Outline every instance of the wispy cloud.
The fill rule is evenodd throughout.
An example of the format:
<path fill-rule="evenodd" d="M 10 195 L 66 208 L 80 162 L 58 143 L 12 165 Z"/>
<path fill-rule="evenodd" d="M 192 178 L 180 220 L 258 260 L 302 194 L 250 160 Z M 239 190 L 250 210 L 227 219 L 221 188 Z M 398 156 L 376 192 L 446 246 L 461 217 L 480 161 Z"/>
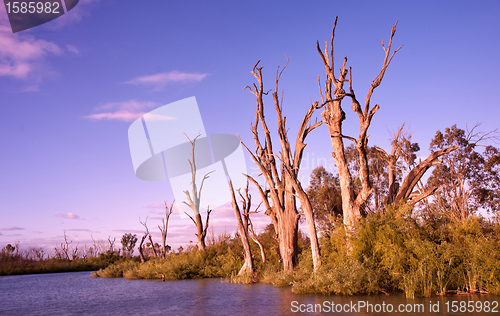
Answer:
<path fill-rule="evenodd" d="M 12 33 L 5 6 L 0 5 L 0 76 L 7 76 L 21 79 L 28 80 L 28 86 L 22 91 L 38 91 L 41 78 L 54 73 L 44 62 L 44 57 L 51 55 L 61 55 L 65 52 L 69 52 L 76 55 L 80 55 L 78 48 L 72 45 L 67 45 L 64 49 L 54 43 L 36 38 L 29 34 L 23 33 Z M 100 0 L 80 0 L 77 6 L 68 13 L 44 25 L 52 29 L 61 27 L 70 23 L 80 21 L 84 15 L 88 12 L 92 4 Z"/>
<path fill-rule="evenodd" d="M 23 230 L 25 229 L 20 227 L 14 226 L 10 226 L 8 227 L 2 228 L 2 230 L 7 231 L 22 230 Z"/>
<path fill-rule="evenodd" d="M 80 55 L 80 52 L 77 47 L 74 46 L 69 44 L 66 44 L 66 49 L 70 52 L 76 55 Z"/>
<path fill-rule="evenodd" d="M 72 231 L 87 232 L 93 232 L 93 230 L 89 229 L 67 229 L 67 231 Z"/>
<path fill-rule="evenodd" d="M 100 120 L 104 119 L 111 120 L 118 120 L 128 122 L 133 121 L 142 116 L 143 116 L 149 120 L 175 120 L 175 118 L 161 115 L 145 113 L 148 110 L 162 105 L 159 103 L 148 101 L 142 101 L 129 100 L 131 101 L 119 102 L 110 102 L 96 108 L 97 113 L 86 116 L 84 118 L 96 120 Z"/>
<path fill-rule="evenodd" d="M 138 77 L 125 82 L 123 83 L 127 84 L 142 85 L 149 86 L 153 86 L 155 90 L 159 90 L 168 84 L 173 83 L 182 83 L 195 82 L 203 80 L 208 74 L 190 73 L 184 73 L 173 70 L 175 71 L 161 73 L 150 75 Z"/>
<path fill-rule="evenodd" d="M 0 26 L 0 76 L 11 76 L 20 79 L 26 78 L 31 74 L 35 72 L 39 69 L 44 57 L 48 55 L 61 55 L 63 52 L 61 48 L 55 44 L 44 40 L 36 39 L 29 35 L 13 33 L 8 25 L 1 23 Z"/>
<path fill-rule="evenodd" d="M 77 215 L 73 213 L 69 212 L 67 213 L 59 213 L 55 215 L 57 217 L 69 219 L 77 219 L 81 218 Z"/>

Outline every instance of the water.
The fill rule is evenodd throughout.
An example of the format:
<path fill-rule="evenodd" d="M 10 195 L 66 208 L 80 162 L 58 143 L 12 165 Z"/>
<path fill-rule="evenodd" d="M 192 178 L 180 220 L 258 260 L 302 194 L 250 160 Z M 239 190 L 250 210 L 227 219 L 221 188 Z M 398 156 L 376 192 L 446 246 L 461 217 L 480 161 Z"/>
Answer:
<path fill-rule="evenodd" d="M 402 294 L 387 296 L 383 295 L 346 297 L 314 295 L 294 295 L 289 288 L 279 288 L 266 284 L 239 285 L 222 282 L 218 279 L 170 281 L 113 279 L 91 278 L 89 272 L 48 274 L 0 277 L 0 315 L 184 315 L 331 315 L 392 315 L 387 311 L 391 305 L 396 310 L 402 303 L 403 309 L 417 309 L 416 304 L 423 304 L 423 312 L 397 312 L 397 314 L 412 315 L 500 315 L 500 306 L 494 311 L 494 302 L 500 301 L 500 297 L 491 295 L 457 296 L 410 299 L 406 299 Z M 474 304 L 475 311 L 460 313 L 460 301 L 464 301 L 462 308 L 470 301 Z M 476 307 L 490 305 L 490 312 L 478 313 Z M 360 309 L 359 302 L 372 305 L 372 312 L 367 313 L 366 308 Z M 439 305 L 439 312 L 430 312 L 430 302 L 435 309 Z M 451 313 L 454 300 L 459 313 Z M 344 312 L 331 312 L 332 304 L 334 309 L 342 307 Z M 450 312 L 446 313 L 447 301 Z M 316 312 L 308 311 L 316 307 Z"/>

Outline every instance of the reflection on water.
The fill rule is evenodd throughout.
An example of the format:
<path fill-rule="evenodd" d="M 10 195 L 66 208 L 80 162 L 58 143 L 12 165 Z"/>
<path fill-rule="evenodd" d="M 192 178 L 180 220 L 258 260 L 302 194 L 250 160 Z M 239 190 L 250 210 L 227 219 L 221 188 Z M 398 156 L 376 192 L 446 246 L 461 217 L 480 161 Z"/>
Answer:
<path fill-rule="evenodd" d="M 451 312 L 446 313 L 446 301 L 451 311 L 452 305 L 457 307 L 458 312 L 453 315 L 494 315 L 500 313 L 499 307 L 492 313 L 492 301 L 500 301 L 500 297 L 491 295 L 460 296 L 407 299 L 402 295 L 355 296 L 351 297 L 314 295 L 294 295 L 289 288 L 277 288 L 271 285 L 263 284 L 242 285 L 225 283 L 218 279 L 171 281 L 167 282 L 139 280 L 91 278 L 89 272 L 67 273 L 0 277 L 0 315 L 184 315 L 331 315 L 390 315 L 395 313 L 406 315 L 451 315 Z M 490 303 L 490 312 L 460 312 L 469 300 L 478 307 Z M 430 312 L 430 304 L 436 309 L 439 305 L 439 312 Z M 419 312 L 404 312 L 418 308 L 424 308 Z M 396 310 L 403 306 L 402 313 Z M 392 305 L 393 313 L 388 312 Z"/>

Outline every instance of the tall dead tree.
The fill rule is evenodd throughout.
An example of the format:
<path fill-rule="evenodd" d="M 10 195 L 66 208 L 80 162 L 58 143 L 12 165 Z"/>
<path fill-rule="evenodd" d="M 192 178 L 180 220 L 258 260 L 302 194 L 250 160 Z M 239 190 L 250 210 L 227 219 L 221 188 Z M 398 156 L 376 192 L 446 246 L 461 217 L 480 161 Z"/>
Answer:
<path fill-rule="evenodd" d="M 327 77 L 324 89 L 325 95 L 321 94 L 324 109 L 322 114 L 323 122 L 327 125 L 331 140 L 333 150 L 332 155 L 335 161 L 339 176 L 342 201 L 343 217 L 344 223 L 350 231 L 354 231 L 360 217 L 364 215 L 363 206 L 374 190 L 370 181 L 367 155 L 368 137 L 367 132 L 374 115 L 379 108 L 378 104 L 372 107 L 370 103 L 373 92 L 381 83 L 387 68 L 395 54 L 401 47 L 391 53 L 392 41 L 395 34 L 397 22 L 392 28 L 389 42 L 387 48 L 382 44 L 385 54 L 382 69 L 372 82 L 362 107 L 356 96 L 353 87 L 352 69 L 347 70 L 347 57 L 344 58 L 338 77 L 334 74 L 334 51 L 333 44 L 337 22 L 337 17 L 334 23 L 329 49 L 326 41 L 324 52 L 317 41 L 317 48 L 325 67 Z M 342 108 L 342 102 L 345 97 L 350 97 L 352 104 L 352 110 L 357 113 L 360 127 L 360 132 L 357 139 L 343 134 L 342 123 L 347 118 Z M 345 155 L 344 138 L 354 142 L 359 155 L 359 179 L 361 183 L 361 187 L 357 192 L 354 190 L 353 179 L 350 173 Z M 349 92 L 345 92 L 344 85 L 347 81 Z"/>
<path fill-rule="evenodd" d="M 158 227 L 161 233 L 162 239 L 162 255 L 165 259 L 166 258 L 167 252 L 167 246 L 166 242 L 167 238 L 167 231 L 169 218 L 173 211 L 174 202 L 168 206 L 165 200 L 165 218 L 162 218 L 162 226 L 158 225 Z"/>
<path fill-rule="evenodd" d="M 253 177 L 247 176 L 249 180 L 256 185 L 266 208 L 266 213 L 273 222 L 278 239 L 281 257 L 283 261 L 284 270 L 291 271 L 297 259 L 298 221 L 300 216 L 297 211 L 296 197 L 298 197 L 302 205 L 306 218 L 313 256 L 314 268 L 321 266 L 319 246 L 311 207 L 306 194 L 302 188 L 298 179 L 298 175 L 303 152 L 305 145 L 304 141 L 307 134 L 320 125 L 320 121 L 308 127 L 312 115 L 318 107 L 318 102 L 312 104 L 303 119 L 298 132 L 294 150 L 292 151 L 288 138 L 285 123 L 286 119 L 282 113 L 282 101 L 278 96 L 278 85 L 280 77 L 287 65 L 280 71 L 279 66 L 276 74 L 275 89 L 272 93 L 277 119 L 280 150 L 280 157 L 274 153 L 270 132 L 265 120 L 263 95 L 268 93 L 263 91 L 262 67 L 258 67 L 259 60 L 254 66 L 251 72 L 257 80 L 258 86 L 254 83 L 253 88 L 246 86 L 256 97 L 256 114 L 255 123 L 251 125 L 256 147 L 255 154 L 242 143 L 247 150 L 262 173 L 266 183 L 265 187 L 257 182 Z M 263 144 L 259 138 L 258 129 L 259 122 L 265 135 Z M 276 161 L 276 156 L 281 161 L 278 168 Z"/>
<path fill-rule="evenodd" d="M 188 215 L 195 225 L 197 230 L 196 234 L 197 238 L 197 246 L 200 251 L 205 251 L 206 247 L 205 240 L 206 235 L 209 224 L 209 217 L 212 210 L 207 206 L 207 215 L 206 220 L 204 225 L 203 223 L 199 209 L 200 209 L 200 204 L 201 194 L 203 186 L 205 180 L 209 178 L 209 174 L 214 171 L 209 172 L 205 174 L 198 190 L 196 183 L 196 175 L 195 148 L 195 144 L 197 139 L 201 135 L 197 135 L 192 141 L 186 134 L 184 134 L 191 144 L 192 151 L 191 152 L 191 158 L 192 159 L 188 160 L 190 167 L 192 179 L 191 184 L 191 193 L 187 190 L 184 191 L 187 197 L 187 201 L 182 202 L 189 207 L 193 212 L 194 218 L 186 212 L 184 212 Z"/>
<path fill-rule="evenodd" d="M 254 271 L 253 259 L 252 255 L 249 241 L 248 236 L 248 231 L 247 226 L 244 225 L 239 206 L 236 200 L 236 198 L 231 180 L 229 180 L 229 185 L 231 193 L 232 201 L 232 206 L 235 213 L 236 218 L 238 226 L 238 230 L 239 234 L 244 250 L 244 264 L 237 275 L 241 275 L 248 274 L 252 275 Z"/>

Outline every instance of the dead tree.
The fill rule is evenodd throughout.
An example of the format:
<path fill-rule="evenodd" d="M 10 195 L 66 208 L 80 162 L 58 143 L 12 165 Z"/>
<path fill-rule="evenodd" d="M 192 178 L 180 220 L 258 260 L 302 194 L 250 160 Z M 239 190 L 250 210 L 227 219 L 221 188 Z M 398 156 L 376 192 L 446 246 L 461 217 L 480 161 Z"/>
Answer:
<path fill-rule="evenodd" d="M 68 242 L 67 238 L 66 231 L 64 231 L 64 243 L 61 243 L 61 248 L 62 252 L 68 261 L 69 260 L 70 260 L 69 252 L 70 250 L 70 244 L 73 242 L 71 241 Z"/>
<path fill-rule="evenodd" d="M 158 227 L 161 233 L 162 239 L 162 253 L 164 258 L 166 258 L 167 252 L 167 247 L 166 243 L 167 235 L 167 231 L 169 218 L 173 211 L 173 206 L 175 201 L 171 203 L 168 207 L 166 202 L 165 200 L 165 218 L 162 218 L 162 226 L 158 225 Z"/>
<path fill-rule="evenodd" d="M 144 250 L 143 246 L 144 242 L 148 235 L 146 232 L 141 239 L 138 249 L 141 262 L 141 263 L 145 263 L 146 262 L 144 254 Z"/>
<path fill-rule="evenodd" d="M 378 104 L 372 107 L 370 103 L 373 92 L 381 83 L 385 73 L 394 55 L 401 47 L 391 53 L 392 41 L 395 34 L 397 22 L 392 28 L 389 42 L 387 48 L 382 44 L 385 54 L 382 69 L 372 82 L 362 106 L 358 100 L 353 89 L 353 83 L 352 68 L 347 69 L 347 57 L 344 58 L 338 77 L 334 74 L 334 52 L 333 43 L 337 21 L 336 17 L 334 24 L 329 49 L 326 41 L 324 53 L 317 41 L 317 48 L 325 67 L 327 77 L 324 89 L 325 95 L 321 94 L 324 109 L 322 114 L 323 122 L 327 125 L 332 144 L 332 153 L 339 175 L 344 223 L 350 231 L 354 231 L 360 217 L 364 215 L 363 207 L 374 190 L 370 182 L 367 153 L 368 136 L 367 132 L 373 117 L 379 108 Z M 345 97 L 350 97 L 352 104 L 352 110 L 357 113 L 360 127 L 360 132 L 357 139 L 343 134 L 342 124 L 346 117 L 342 107 L 342 102 Z M 361 188 L 355 193 L 353 180 L 348 167 L 348 163 L 345 156 L 344 139 L 348 139 L 354 143 L 359 155 L 359 178 L 361 182 Z M 349 92 L 344 91 L 344 85 L 348 81 Z"/>
<path fill-rule="evenodd" d="M 238 192 L 241 198 L 243 214 L 243 225 L 248 234 L 252 239 L 259 247 L 261 254 L 262 262 L 265 263 L 266 261 L 266 257 L 263 245 L 257 237 L 254 231 L 252 221 L 251 223 L 250 214 L 252 213 L 256 213 L 262 203 L 262 202 L 258 205 L 255 211 L 250 212 L 251 204 L 251 196 L 249 192 L 249 184 L 247 180 L 247 184 L 245 190 L 245 196 L 242 195 L 241 191 Z"/>
<path fill-rule="evenodd" d="M 248 230 L 244 223 L 242 219 L 241 212 L 235 196 L 233 185 L 231 180 L 229 180 L 229 186 L 231 191 L 232 203 L 233 210 L 234 210 L 238 226 L 239 236 L 243 246 L 244 250 L 244 264 L 237 275 L 240 276 L 246 274 L 252 275 L 254 271 L 253 259 L 252 255 L 249 241 L 248 236 Z"/>
<path fill-rule="evenodd" d="M 412 164 L 407 167 L 411 168 L 400 186 L 395 180 L 395 169 L 398 160 L 405 154 L 401 148 L 405 139 L 400 141 L 400 137 L 404 124 L 399 129 L 394 138 L 390 154 L 378 147 L 374 147 L 388 162 L 388 174 L 389 190 L 387 200 L 387 204 L 396 204 L 405 198 L 407 205 L 413 205 L 438 191 L 442 187 L 433 187 L 425 190 L 413 191 L 426 171 L 431 167 L 435 165 L 441 164 L 441 162 L 438 158 L 457 149 L 457 145 L 446 148 L 432 153 L 423 161 L 422 161 L 417 165 Z"/>
<path fill-rule="evenodd" d="M 311 105 L 304 118 L 297 135 L 294 151 L 292 152 L 285 125 L 286 118 L 282 115 L 282 101 L 278 96 L 278 85 L 280 77 L 286 67 L 281 70 L 277 69 L 275 90 L 272 94 L 277 117 L 280 154 L 278 158 L 281 162 L 279 168 L 276 163 L 276 156 L 273 150 L 270 132 L 265 121 L 263 95 L 268 93 L 263 91 L 262 67 L 258 67 L 259 60 L 254 66 L 251 72 L 258 81 L 258 86 L 254 83 L 253 88 L 246 86 L 256 97 L 256 114 L 255 123 L 251 125 L 256 147 L 255 153 L 249 150 L 247 146 L 243 144 L 264 176 L 267 188 L 260 184 L 251 176 L 246 177 L 256 185 L 266 208 L 266 213 L 273 222 L 278 239 L 284 269 L 289 271 L 293 269 L 297 259 L 298 221 L 300 216 L 297 211 L 296 196 L 301 201 L 307 221 L 315 269 L 321 265 L 320 258 L 319 245 L 312 213 L 312 208 L 308 207 L 308 199 L 298 180 L 299 168 L 305 146 L 304 141 L 307 134 L 320 125 L 321 121 L 309 126 L 308 125 L 311 117 L 318 104 L 317 102 Z M 258 126 L 260 122 L 264 135 L 263 144 L 258 135 Z"/>
<path fill-rule="evenodd" d="M 108 236 L 109 250 L 108 249 L 109 253 L 109 254 L 113 255 L 115 253 L 114 248 L 114 244 L 116 240 L 116 238 L 113 238 L 113 240 L 111 240 L 111 236 Z"/>
<path fill-rule="evenodd" d="M 190 167 L 192 179 L 191 184 L 191 193 L 187 190 L 184 191 L 187 197 L 187 201 L 182 202 L 189 207 L 194 214 L 194 218 L 186 212 L 195 225 L 197 230 L 196 234 L 197 238 L 197 246 L 200 251 L 205 251 L 206 247 L 205 240 L 206 235 L 209 224 L 209 218 L 211 211 L 207 206 L 207 215 L 206 220 L 204 225 L 203 223 L 199 209 L 200 209 L 200 204 L 201 194 L 203 186 L 205 180 L 209 178 L 209 174 L 214 171 L 209 172 L 205 174 L 201 182 L 199 190 L 197 188 L 196 181 L 196 177 L 195 148 L 195 144 L 197 139 L 201 135 L 197 135 L 192 141 L 186 134 L 184 134 L 191 144 L 192 151 L 191 152 L 191 160 L 188 160 Z"/>
<path fill-rule="evenodd" d="M 147 226 L 147 218 L 148 220 L 147 216 L 146 219 L 144 223 L 139 220 L 141 224 L 145 227 L 146 231 L 146 233 L 145 233 L 149 240 L 151 245 L 153 255 L 155 256 L 153 257 L 158 257 L 157 251 L 156 250 L 150 233 Z"/>

